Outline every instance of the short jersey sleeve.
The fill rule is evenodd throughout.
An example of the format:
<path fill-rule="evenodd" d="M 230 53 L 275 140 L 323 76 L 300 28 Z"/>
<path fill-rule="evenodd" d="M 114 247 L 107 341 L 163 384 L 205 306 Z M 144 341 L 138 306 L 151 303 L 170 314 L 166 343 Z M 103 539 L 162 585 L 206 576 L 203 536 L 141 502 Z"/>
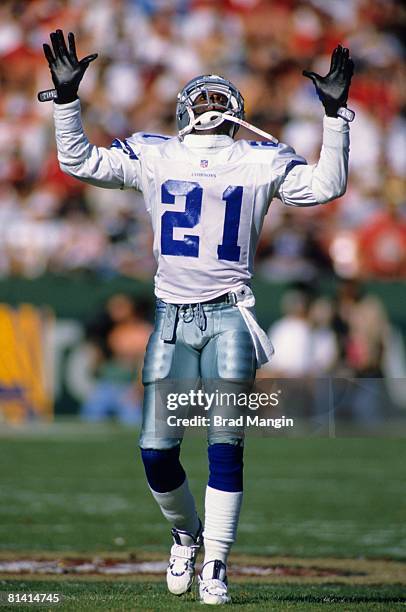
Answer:
<path fill-rule="evenodd" d="M 109 154 L 113 163 L 115 163 L 121 175 L 122 184 L 122 188 L 133 188 L 137 190 L 141 190 L 141 178 L 142 166 L 141 159 L 142 157 L 140 143 L 133 137 L 137 135 L 132 135 L 131 137 L 122 139 L 115 138 L 110 145 Z"/>
<path fill-rule="evenodd" d="M 137 132 L 122 140 L 117 138 L 113 140 L 110 150 L 116 150 L 121 157 L 124 169 L 128 167 L 128 176 L 124 178 L 124 187 L 132 187 L 142 192 L 143 174 L 145 171 L 145 164 L 148 156 L 153 155 L 153 150 L 157 151 L 157 147 L 162 144 L 171 139 L 171 137 L 158 134 L 154 134 L 142 132 Z"/>
<path fill-rule="evenodd" d="M 312 206 L 318 203 L 314 195 L 312 185 L 315 166 L 307 164 L 306 159 L 297 154 L 293 148 L 283 143 L 279 143 L 275 155 L 273 162 L 273 172 L 275 189 L 274 196 L 278 198 L 285 204 L 292 206 Z"/>
<path fill-rule="evenodd" d="M 277 191 L 288 174 L 292 169 L 299 165 L 307 165 L 307 161 L 301 156 L 297 154 L 293 148 L 288 145 L 279 142 L 278 145 L 274 152 L 274 155 L 272 167 L 272 172 L 273 176 L 276 181 Z"/>

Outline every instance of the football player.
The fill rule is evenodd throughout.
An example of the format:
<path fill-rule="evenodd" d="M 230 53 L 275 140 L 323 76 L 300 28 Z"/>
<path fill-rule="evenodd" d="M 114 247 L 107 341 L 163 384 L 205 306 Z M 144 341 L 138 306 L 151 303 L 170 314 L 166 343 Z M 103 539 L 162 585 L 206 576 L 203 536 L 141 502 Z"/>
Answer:
<path fill-rule="evenodd" d="M 167 574 L 169 592 L 180 595 L 189 590 L 194 579 L 196 555 L 204 541 L 204 563 L 199 578 L 200 599 L 207 604 L 223 604 L 229 601 L 226 573 L 227 558 L 235 538 L 243 492 L 243 431 L 233 428 L 208 428 L 209 479 L 206 490 L 204 529 L 197 513 L 186 475 L 179 458 L 182 435 L 174 436 L 168 427 L 157 430 L 155 414 L 158 384 L 164 381 L 178 381 L 180 390 L 189 381 L 201 380 L 204 387 L 221 380 L 245 388 L 254 380 L 256 368 L 270 359 L 273 348 L 255 319 L 254 298 L 250 287 L 255 252 L 264 217 L 274 196 L 289 206 L 310 206 L 326 203 L 341 196 L 346 190 L 349 148 L 349 122 L 354 115 L 346 106 L 353 68 L 348 49 L 337 46 L 332 55 L 330 70 L 326 76 L 304 72 L 312 80 L 325 110 L 322 147 L 318 163 L 310 165 L 290 147 L 268 135 L 265 141 L 234 140 L 240 123 L 261 134 L 266 133 L 244 122 L 244 99 L 232 83 L 218 75 L 199 76 L 190 81 L 178 95 L 176 111 L 177 135 L 173 137 L 139 132 L 123 140 L 115 139 L 109 149 L 91 144 L 83 131 L 78 86 L 95 54 L 78 61 L 73 33 L 68 35 L 68 46 L 60 29 L 50 35 L 51 45 L 43 45 L 55 88 L 54 116 L 59 163 L 64 172 L 90 184 L 109 189 L 134 189 L 142 192 L 152 221 L 157 272 L 155 277 L 156 321 L 146 352 L 143 373 L 145 391 L 140 449 L 150 490 L 172 528 L 173 541 Z"/>

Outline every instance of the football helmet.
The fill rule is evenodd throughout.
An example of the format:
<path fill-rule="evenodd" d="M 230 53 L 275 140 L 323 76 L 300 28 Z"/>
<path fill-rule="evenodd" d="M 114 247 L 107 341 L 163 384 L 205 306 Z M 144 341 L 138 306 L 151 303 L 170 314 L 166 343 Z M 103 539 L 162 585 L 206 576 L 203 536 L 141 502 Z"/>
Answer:
<path fill-rule="evenodd" d="M 244 101 L 242 95 L 232 83 L 219 75 L 212 74 L 198 76 L 189 81 L 177 95 L 176 119 L 179 135 L 183 136 L 193 130 L 203 131 L 217 127 L 225 121 L 227 116 L 235 117 L 240 120 L 244 120 Z M 237 123 L 230 123 L 229 136 L 234 137 L 239 127 Z"/>

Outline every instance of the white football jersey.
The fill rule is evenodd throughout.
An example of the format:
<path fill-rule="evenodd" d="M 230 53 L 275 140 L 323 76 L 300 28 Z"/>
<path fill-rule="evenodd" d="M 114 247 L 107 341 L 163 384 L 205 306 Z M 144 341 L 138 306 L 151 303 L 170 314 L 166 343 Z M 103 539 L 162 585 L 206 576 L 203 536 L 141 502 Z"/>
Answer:
<path fill-rule="evenodd" d="M 249 284 L 253 273 L 253 261 L 264 217 L 273 197 L 278 197 L 288 205 L 306 206 L 325 202 L 341 194 L 345 189 L 348 159 L 348 126 L 342 119 L 325 118 L 322 155 L 318 164 L 310 166 L 287 145 L 243 140 L 236 141 L 225 135 L 188 135 L 183 139 L 138 132 L 125 140 L 115 139 L 110 149 L 97 147 L 88 142 L 81 125 L 79 100 L 65 105 L 54 105 L 58 156 L 62 169 L 81 180 L 106 188 L 132 188 L 142 191 L 147 209 L 151 217 L 154 235 L 154 253 L 158 266 L 155 278 L 155 293 L 158 298 L 173 303 L 203 302 L 219 296 L 242 284 Z"/>

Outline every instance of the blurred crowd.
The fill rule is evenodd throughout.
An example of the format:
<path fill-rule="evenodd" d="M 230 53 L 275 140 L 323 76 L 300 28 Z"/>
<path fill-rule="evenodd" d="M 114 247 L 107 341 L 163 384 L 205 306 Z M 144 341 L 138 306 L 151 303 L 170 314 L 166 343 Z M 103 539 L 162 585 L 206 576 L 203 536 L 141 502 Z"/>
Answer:
<path fill-rule="evenodd" d="M 379 378 L 383 376 L 386 368 L 385 355 L 390 341 L 391 327 L 384 306 L 376 296 L 368 294 L 356 281 L 346 281 L 339 284 L 336 294 L 333 298 L 316 294 L 312 288 L 302 283 L 297 283 L 284 292 L 280 306 L 281 317 L 270 326 L 269 335 L 277 350 L 268 367 L 276 376 L 287 377 L 294 377 L 334 375 L 344 377 Z"/>
<path fill-rule="evenodd" d="M 406 369 L 406 353 L 401 333 L 390 321 L 384 306 L 379 298 L 365 290 L 358 281 L 346 280 L 339 283 L 333 296 L 321 295 L 305 283 L 295 283 L 284 292 L 280 305 L 281 317 L 274 321 L 268 332 L 275 349 L 274 357 L 259 372 L 259 378 L 292 379 L 295 397 L 299 402 L 306 398 L 309 412 L 323 419 L 328 416 L 329 402 L 328 380 L 334 379 L 334 406 L 336 417 L 352 418 L 356 422 L 374 426 L 390 415 L 394 416 L 396 409 L 406 407 L 404 384 Z"/>
<path fill-rule="evenodd" d="M 406 131 L 406 72 L 404 58 L 405 10 L 399 0 L 145 0 L 3 0 L 0 11 L 0 276 L 18 275 L 35 277 L 47 272 L 62 273 L 85 270 L 109 277 L 119 274 L 148 279 L 154 272 L 149 221 L 139 194 L 96 189 L 61 174 L 56 161 L 51 103 L 38 103 L 36 92 L 53 86 L 41 46 L 56 28 L 75 32 L 79 57 L 97 51 L 100 57 L 91 65 L 79 89 L 88 139 L 101 146 L 109 146 L 115 137 L 125 137 L 136 131 L 175 134 L 174 114 L 177 91 L 194 75 L 211 72 L 220 73 L 236 83 L 245 97 L 248 120 L 295 147 L 311 164 L 318 160 L 323 110 L 311 82 L 302 77 L 302 68 L 327 73 L 331 51 L 340 42 L 349 47 L 356 66 L 349 104 L 357 113 L 351 128 L 350 178 L 346 195 L 338 201 L 315 209 L 291 210 L 276 202 L 268 214 L 258 253 L 258 273 L 267 279 L 310 280 L 324 272 L 346 278 L 368 278 L 397 279 L 406 276 L 406 211 L 405 207 Z M 251 134 L 241 129 L 237 137 L 253 138 Z"/>
<path fill-rule="evenodd" d="M 267 332 L 276 350 L 271 360 L 258 371 L 258 380 L 273 378 L 283 385 L 286 403 L 304 416 L 316 417 L 323 423 L 328 417 L 331 409 L 328 384 L 333 380 L 334 412 L 336 418 L 350 419 L 356 423 L 373 427 L 384 421 L 402 414 L 406 405 L 404 386 L 406 370 L 406 352 L 401 333 L 390 321 L 384 306 L 377 296 L 369 293 L 357 280 L 343 280 L 338 283 L 333 295 L 320 294 L 313 286 L 303 282 L 292 283 L 283 291 L 278 314 Z M 92 382 L 80 410 L 82 419 L 97 423 L 111 417 L 126 425 L 140 424 L 143 392 L 141 373 L 146 346 L 152 327 L 150 321 L 151 303 L 120 292 L 111 296 L 102 309 L 86 325 L 87 366 Z"/>
<path fill-rule="evenodd" d="M 132 296 L 122 293 L 111 295 L 103 309 L 86 325 L 86 340 L 90 350 L 90 369 L 94 382 L 86 399 L 81 408 L 82 419 L 92 422 L 97 422 L 113 416 L 120 422 L 127 425 L 139 424 L 141 417 L 142 391 L 141 373 L 146 347 L 152 328 L 148 320 L 152 308 L 149 303 L 141 299 L 135 300 Z"/>

